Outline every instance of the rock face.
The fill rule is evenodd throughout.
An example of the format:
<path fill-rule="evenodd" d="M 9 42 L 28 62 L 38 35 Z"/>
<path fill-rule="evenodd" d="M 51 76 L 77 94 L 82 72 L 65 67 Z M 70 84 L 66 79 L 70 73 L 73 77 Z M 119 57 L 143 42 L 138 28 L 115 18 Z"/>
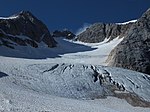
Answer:
<path fill-rule="evenodd" d="M 28 11 L 23 11 L 18 14 L 7 18 L 0 18 L 0 45 L 2 45 L 13 48 L 13 45 L 18 44 L 22 46 L 27 46 L 27 44 L 31 45 L 33 47 L 38 47 L 38 44 L 36 43 L 44 42 L 48 47 L 52 47 L 56 46 L 56 42 L 55 41 L 50 34 L 46 26 L 39 20 Z M 27 38 L 22 38 L 26 36 Z"/>
<path fill-rule="evenodd" d="M 87 30 L 78 35 L 77 36 L 76 40 L 77 40 L 88 43 L 96 43 L 104 41 L 105 38 L 109 39 L 109 41 L 119 36 L 122 37 L 126 34 L 126 31 L 127 33 L 130 27 L 131 27 L 133 23 L 123 24 L 117 24 L 109 23 L 111 24 L 100 23 L 96 23 L 90 26 L 90 27 L 86 29 Z"/>
<path fill-rule="evenodd" d="M 141 18 L 135 23 L 134 23 L 130 29 L 122 42 L 113 50 L 112 51 L 109 56 L 107 62 L 108 60 L 109 65 L 114 66 L 121 67 L 137 71 L 145 73 L 150 74 L 150 8 L 148 11 L 143 14 Z"/>
<path fill-rule="evenodd" d="M 67 39 L 74 39 L 76 35 L 72 33 L 72 32 L 68 30 L 60 31 L 57 30 L 53 32 L 52 37 L 63 37 Z"/>

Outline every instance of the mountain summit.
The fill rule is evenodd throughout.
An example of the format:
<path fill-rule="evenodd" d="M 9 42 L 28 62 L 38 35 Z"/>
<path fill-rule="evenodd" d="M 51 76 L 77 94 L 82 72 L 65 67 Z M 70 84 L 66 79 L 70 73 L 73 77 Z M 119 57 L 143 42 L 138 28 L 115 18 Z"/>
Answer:
<path fill-rule="evenodd" d="M 28 44 L 32 46 L 33 47 L 38 47 L 38 43 L 43 42 L 49 47 L 53 47 L 56 46 L 56 43 L 52 36 L 51 36 L 49 31 L 45 24 L 43 23 L 34 16 L 33 16 L 31 12 L 27 11 L 21 11 L 21 12 L 15 15 L 11 16 L 7 18 L 0 18 L 0 39 L 1 45 L 13 48 L 15 47 L 15 44 L 23 46 L 27 46 Z M 27 38 L 24 38 L 25 37 Z"/>
<path fill-rule="evenodd" d="M 126 23 L 121 24 L 121 23 L 116 24 L 118 23 L 96 23 L 92 25 L 83 32 L 81 34 L 77 35 L 76 41 L 77 40 L 84 42 L 91 43 L 96 43 L 104 41 L 106 39 L 108 39 L 110 41 L 117 37 L 121 37 L 120 38 L 124 37 L 130 28 L 134 23 L 134 21 Z"/>

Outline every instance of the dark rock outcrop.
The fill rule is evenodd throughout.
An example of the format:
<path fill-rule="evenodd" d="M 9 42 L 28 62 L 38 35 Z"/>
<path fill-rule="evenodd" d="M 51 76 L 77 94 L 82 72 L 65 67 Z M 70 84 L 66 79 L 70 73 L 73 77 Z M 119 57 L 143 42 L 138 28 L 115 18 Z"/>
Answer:
<path fill-rule="evenodd" d="M 123 24 L 118 24 L 112 23 L 108 24 L 102 23 L 96 23 L 90 26 L 90 27 L 86 29 L 87 30 L 78 35 L 77 36 L 76 40 L 77 40 L 88 43 L 96 43 L 104 41 L 105 38 L 109 39 L 109 41 L 110 41 L 115 38 L 119 36 L 121 37 L 125 36 L 126 32 L 128 32 L 129 28 L 131 27 L 133 23 Z"/>
<path fill-rule="evenodd" d="M 59 31 L 57 30 L 53 32 L 52 36 L 55 37 L 63 37 L 67 39 L 74 39 L 76 35 L 70 31 L 69 30 Z"/>
<path fill-rule="evenodd" d="M 11 43 L 15 43 L 22 46 L 26 46 L 28 44 L 32 46 L 33 47 L 38 47 L 37 43 L 44 42 L 48 47 L 52 47 L 56 46 L 56 43 L 52 36 L 50 34 L 48 29 L 45 24 L 44 24 L 34 16 L 28 11 L 23 11 L 18 14 L 7 18 L 1 18 L 0 21 L 0 37 L 1 45 L 9 46 L 13 47 Z M 27 39 L 21 38 L 21 36 L 25 36 L 29 38 Z M 17 37 L 20 36 L 20 38 Z"/>
<path fill-rule="evenodd" d="M 148 10 L 147 10 L 137 22 L 133 24 L 129 31 L 128 32 L 124 39 L 116 48 L 112 50 L 107 60 L 110 66 L 112 66 L 121 67 L 133 70 L 145 73 L 150 74 L 150 9 Z"/>
<path fill-rule="evenodd" d="M 2 33 L 0 30 L 0 38 L 1 44 L 0 45 L 1 45 L 14 49 L 15 44 L 16 45 L 25 46 L 29 45 L 35 48 L 39 47 L 38 46 L 38 45 L 34 40 L 28 39 L 22 39 L 18 37 L 13 36 L 5 34 L 6 33 Z"/>

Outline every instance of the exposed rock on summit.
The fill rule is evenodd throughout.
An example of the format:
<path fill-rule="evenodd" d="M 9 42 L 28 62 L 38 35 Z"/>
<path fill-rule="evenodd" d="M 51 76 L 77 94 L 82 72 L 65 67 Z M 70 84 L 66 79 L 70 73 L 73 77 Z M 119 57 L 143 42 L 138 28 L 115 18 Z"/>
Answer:
<path fill-rule="evenodd" d="M 56 42 L 55 41 L 50 34 L 48 30 L 48 29 L 45 24 L 44 24 L 34 16 L 28 11 L 22 11 L 20 13 L 7 18 L 0 18 L 0 45 L 2 45 L 13 48 L 14 45 L 16 44 L 24 46 L 27 46 L 27 44 L 31 45 L 33 47 L 38 47 L 38 43 L 43 42 L 49 47 L 53 47 L 56 46 Z M 23 38 L 26 37 L 28 38 Z"/>
<path fill-rule="evenodd" d="M 110 41 L 115 38 L 119 36 L 120 37 L 126 36 L 125 35 L 127 31 L 128 33 L 129 28 L 131 27 L 133 23 L 123 24 L 107 23 L 109 24 L 105 23 L 96 23 L 90 26 L 90 27 L 86 29 L 87 30 L 81 33 L 82 34 L 77 35 L 77 39 L 75 40 L 77 40 L 88 43 L 96 43 L 104 41 L 106 38 L 110 40 L 108 41 Z"/>

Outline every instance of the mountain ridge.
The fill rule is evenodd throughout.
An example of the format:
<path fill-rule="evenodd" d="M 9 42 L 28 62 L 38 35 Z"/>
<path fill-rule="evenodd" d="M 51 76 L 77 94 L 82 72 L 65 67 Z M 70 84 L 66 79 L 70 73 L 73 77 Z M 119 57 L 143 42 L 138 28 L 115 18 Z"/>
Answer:
<path fill-rule="evenodd" d="M 121 37 L 120 38 L 124 37 L 129 30 L 130 28 L 134 23 L 135 22 L 127 22 L 126 24 L 116 23 L 96 23 L 87 28 L 85 31 L 78 35 L 77 36 L 76 40 L 79 41 L 81 41 L 87 43 L 98 43 L 104 41 L 105 39 L 109 39 L 107 40 L 110 41 L 117 37 Z"/>
<path fill-rule="evenodd" d="M 13 43 L 9 42 L 12 41 L 20 45 L 27 46 L 27 44 L 31 45 L 33 47 L 38 47 L 38 43 L 42 42 L 42 41 L 49 47 L 54 47 L 56 46 L 56 42 L 50 34 L 50 33 L 48 29 L 44 23 L 43 23 L 34 16 L 31 12 L 27 11 L 22 11 L 19 13 L 14 15 L 7 18 L 0 18 L 0 30 L 1 35 L 0 39 L 4 46 L 8 46 L 12 48 L 14 48 L 14 45 L 9 45 Z M 17 36 L 26 36 L 30 39 L 21 39 L 23 38 L 18 39 Z"/>

